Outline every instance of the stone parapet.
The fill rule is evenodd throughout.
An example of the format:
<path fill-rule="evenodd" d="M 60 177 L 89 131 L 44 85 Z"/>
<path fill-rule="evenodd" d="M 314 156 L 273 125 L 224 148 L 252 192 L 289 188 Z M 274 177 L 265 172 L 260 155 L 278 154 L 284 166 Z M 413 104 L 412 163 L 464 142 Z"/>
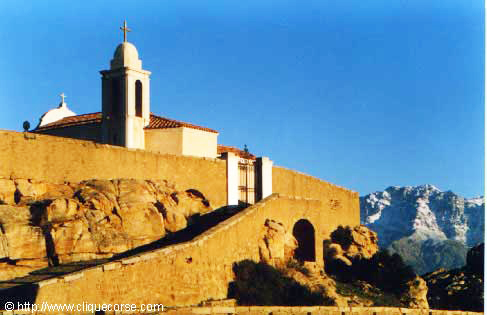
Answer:
<path fill-rule="evenodd" d="M 236 307 L 199 307 L 172 309 L 168 309 L 162 314 L 173 315 L 188 315 L 192 314 L 209 315 L 225 314 L 228 315 L 479 315 L 485 313 L 479 312 L 456 311 L 446 310 L 414 309 L 387 307 L 353 307 L 343 308 L 331 306 L 300 306 L 294 307 L 272 306 L 240 306 Z"/>

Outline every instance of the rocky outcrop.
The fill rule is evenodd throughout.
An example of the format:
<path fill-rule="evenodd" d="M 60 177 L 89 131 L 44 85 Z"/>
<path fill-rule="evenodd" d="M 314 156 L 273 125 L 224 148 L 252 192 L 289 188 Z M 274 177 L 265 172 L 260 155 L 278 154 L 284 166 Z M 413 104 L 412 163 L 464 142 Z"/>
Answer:
<path fill-rule="evenodd" d="M 340 226 L 330 234 L 330 240 L 324 242 L 325 270 L 341 285 L 337 287 L 339 295 L 347 297 L 349 306 L 368 306 L 386 301 L 391 305 L 413 308 L 428 308 L 427 294 L 428 288 L 425 281 L 414 273 L 410 267 L 406 266 L 398 255 L 392 256 L 385 251 L 379 251 L 377 234 L 364 226 L 348 227 Z"/>
<path fill-rule="evenodd" d="M 318 293 L 322 295 L 334 305 L 342 307 L 347 307 L 349 303 L 349 298 L 339 295 L 336 290 L 336 282 L 316 267 L 313 263 L 306 262 L 302 266 L 298 261 L 291 260 L 287 263 L 286 267 L 281 269 L 284 274 L 306 287 L 312 292 Z"/>
<path fill-rule="evenodd" d="M 347 266 L 351 266 L 352 264 L 351 260 L 347 257 L 345 252 L 342 248 L 340 244 L 334 243 L 325 243 L 326 247 L 327 246 L 324 250 L 325 250 L 325 264 L 328 263 L 337 263 L 342 264 Z"/>
<path fill-rule="evenodd" d="M 261 261 L 273 266 L 281 266 L 291 259 L 294 255 L 294 252 L 298 245 L 297 241 L 291 233 L 286 229 L 282 223 L 267 219 L 263 227 L 262 236 L 259 246 L 259 252 Z"/>
<path fill-rule="evenodd" d="M 30 271 L 53 264 L 110 257 L 117 253 L 157 240 L 169 233 L 185 228 L 193 215 L 209 212 L 211 208 L 208 202 L 201 193 L 195 190 L 181 191 L 166 181 L 155 181 L 128 179 L 100 180 L 90 180 L 77 183 L 53 184 L 20 179 L 16 180 L 0 179 L 0 281 L 23 275 Z"/>
<path fill-rule="evenodd" d="M 260 261 L 277 268 L 286 276 L 296 281 L 304 287 L 308 288 L 311 292 L 321 295 L 328 301 L 340 306 L 347 306 L 347 299 L 337 294 L 335 281 L 322 272 L 314 262 L 299 262 L 293 259 L 294 253 L 299 244 L 290 231 L 288 231 L 282 223 L 269 219 L 267 219 L 263 227 L 261 240 L 259 244 Z"/>
<path fill-rule="evenodd" d="M 423 276 L 427 283 L 429 289 L 428 294 L 428 299 L 429 303 L 432 308 L 453 310 L 476 311 L 482 311 L 484 307 L 484 287 L 483 283 L 484 279 L 484 275 L 483 271 L 484 265 L 484 243 L 470 249 L 467 255 L 467 264 L 463 267 L 450 270 L 446 270 L 442 268 Z"/>
<path fill-rule="evenodd" d="M 484 243 L 482 243 L 470 249 L 467 254 L 466 259 L 466 264 L 465 268 L 469 272 L 479 275 L 483 275 L 484 269 Z"/>
<path fill-rule="evenodd" d="M 405 293 L 401 297 L 401 302 L 405 304 L 409 308 L 415 308 L 428 309 L 429 307 L 427 298 L 428 288 L 425 280 L 418 276 L 416 278 L 408 282 L 406 285 L 407 288 Z"/>
<path fill-rule="evenodd" d="M 345 255 L 349 257 L 356 258 L 358 257 L 367 259 L 370 258 L 379 250 L 377 233 L 373 231 L 362 225 L 352 227 L 350 236 L 351 240 L 351 244 L 346 249 Z"/>
<path fill-rule="evenodd" d="M 357 259 L 362 258 L 369 259 L 379 250 L 377 234 L 373 231 L 362 225 L 360 225 L 352 228 L 339 226 L 336 230 L 331 233 L 331 240 L 324 243 L 325 259 L 328 261 L 337 260 L 350 267 L 352 259 Z"/>
<path fill-rule="evenodd" d="M 45 244 L 43 241 L 43 234 L 40 227 L 31 225 L 31 214 L 28 207 L 19 207 L 7 205 L 0 205 L 0 216 L 1 232 L 0 237 L 1 241 L 0 250 L 0 258 L 7 258 L 12 260 L 25 259 L 33 259 L 39 257 L 45 256 Z"/>

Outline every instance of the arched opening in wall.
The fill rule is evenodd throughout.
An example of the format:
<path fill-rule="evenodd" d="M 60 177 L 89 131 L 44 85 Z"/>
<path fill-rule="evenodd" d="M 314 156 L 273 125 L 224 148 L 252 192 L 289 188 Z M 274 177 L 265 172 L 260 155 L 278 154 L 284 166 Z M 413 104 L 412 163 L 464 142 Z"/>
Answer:
<path fill-rule="evenodd" d="M 116 78 L 115 78 L 111 80 L 111 106 L 110 110 L 112 115 L 116 116 L 120 113 L 121 101 L 121 80 Z"/>
<path fill-rule="evenodd" d="M 140 80 L 137 80 L 135 84 L 135 103 L 136 115 L 138 117 L 142 117 L 142 84 Z"/>
<path fill-rule="evenodd" d="M 302 262 L 307 261 L 316 261 L 315 248 L 315 230 L 313 226 L 309 221 L 305 219 L 301 219 L 294 224 L 293 231 L 293 235 L 296 239 L 298 243 L 298 246 L 295 251 L 294 256 L 295 259 Z"/>

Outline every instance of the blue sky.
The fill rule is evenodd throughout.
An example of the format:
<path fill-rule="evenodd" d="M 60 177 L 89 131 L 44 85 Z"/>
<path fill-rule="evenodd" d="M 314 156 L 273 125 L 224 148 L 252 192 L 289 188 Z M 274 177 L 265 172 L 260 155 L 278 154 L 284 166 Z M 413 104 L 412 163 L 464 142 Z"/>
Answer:
<path fill-rule="evenodd" d="M 21 130 L 22 121 L 29 120 L 34 126 L 42 114 L 59 103 L 59 93 L 66 93 L 68 106 L 78 114 L 99 111 L 101 106 L 101 83 L 99 71 L 107 68 L 117 45 L 124 38 L 118 29 L 126 18 L 132 31 L 127 38 L 137 47 L 145 69 L 151 71 L 151 110 L 157 114 L 217 129 L 220 143 L 242 147 L 245 143 L 254 154 L 269 156 L 276 164 L 301 171 L 365 194 L 391 186 L 430 184 L 470 197 L 484 193 L 484 1 L 457 0 L 311 1 L 217 1 L 88 1 L 19 1 L 1 0 L 0 5 L 0 62 L 2 77 L 0 84 L 0 129 Z"/>

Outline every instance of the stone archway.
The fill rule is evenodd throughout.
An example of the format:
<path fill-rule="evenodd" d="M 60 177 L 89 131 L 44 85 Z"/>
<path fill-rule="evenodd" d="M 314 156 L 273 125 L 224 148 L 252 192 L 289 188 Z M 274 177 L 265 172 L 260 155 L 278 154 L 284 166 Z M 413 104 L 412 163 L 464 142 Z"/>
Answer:
<path fill-rule="evenodd" d="M 293 235 L 298 243 L 298 249 L 297 247 L 294 254 L 294 258 L 299 261 L 316 261 L 315 244 L 315 230 L 313 226 L 309 221 L 305 219 L 301 219 L 294 224 L 293 231 Z"/>

